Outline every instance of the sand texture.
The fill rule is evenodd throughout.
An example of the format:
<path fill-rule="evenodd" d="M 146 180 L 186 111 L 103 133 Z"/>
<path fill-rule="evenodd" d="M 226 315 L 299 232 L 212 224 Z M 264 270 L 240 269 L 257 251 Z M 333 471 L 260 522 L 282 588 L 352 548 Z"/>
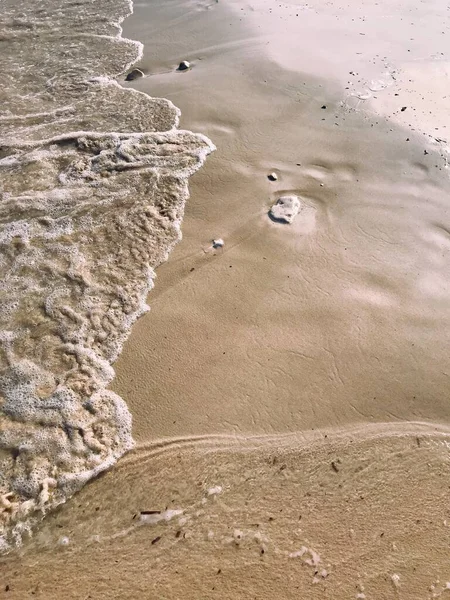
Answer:
<path fill-rule="evenodd" d="M 45 520 L 20 550 L 3 558 L 1 580 L 8 598 L 129 599 L 296 599 L 425 600 L 450 596 L 449 513 L 450 410 L 449 265 L 450 238 L 448 149 L 449 13 L 445 2 L 318 2 L 143 0 L 124 23 L 124 36 L 144 43 L 143 55 L 135 65 L 145 75 L 126 82 L 126 71 L 117 78 L 124 87 L 168 100 L 181 110 L 180 124 L 195 145 L 213 142 L 217 149 L 189 182 L 190 197 L 182 224 L 183 239 L 158 271 L 148 300 L 151 310 L 139 318 L 114 365 L 115 376 L 108 390 L 124 400 L 133 418 L 134 449 Z M 283 197 L 298 198 L 298 212 L 286 220 L 269 212 Z M 177 69 L 182 61 L 190 62 L 187 70 Z"/>

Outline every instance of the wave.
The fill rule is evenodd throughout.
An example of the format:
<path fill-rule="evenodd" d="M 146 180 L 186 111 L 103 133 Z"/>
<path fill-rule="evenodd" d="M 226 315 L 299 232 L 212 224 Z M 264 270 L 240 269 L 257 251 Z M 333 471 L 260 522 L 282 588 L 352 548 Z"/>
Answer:
<path fill-rule="evenodd" d="M 200 167 L 214 146 L 205 136 L 178 130 L 179 110 L 167 99 L 155 99 L 135 90 L 122 88 L 115 79 L 142 56 L 142 45 L 122 37 L 121 23 L 132 11 L 132 4 L 115 0 L 27 0 L 18 7 L 16 0 L 6 0 L 0 24 L 0 42 L 6 75 L 0 94 L 0 281 L 0 552 L 16 546 L 39 518 L 65 500 L 132 447 L 131 416 L 123 400 L 106 388 L 115 375 L 112 367 L 135 320 L 147 310 L 146 297 L 153 284 L 155 268 L 164 261 L 181 236 L 180 227 L 188 194 L 187 178 Z"/>

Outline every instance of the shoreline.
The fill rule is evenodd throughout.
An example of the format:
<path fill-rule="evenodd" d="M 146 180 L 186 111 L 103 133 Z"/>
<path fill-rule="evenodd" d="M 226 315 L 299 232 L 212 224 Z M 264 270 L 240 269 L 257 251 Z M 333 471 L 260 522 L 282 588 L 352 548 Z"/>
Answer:
<path fill-rule="evenodd" d="M 111 78 L 142 55 L 142 44 L 123 37 L 121 23 L 132 10 L 129 2 L 116 7 L 115 17 L 90 20 L 88 11 L 51 13 L 51 23 L 42 17 L 51 1 L 36 15 L 31 6 L 27 16 L 38 32 L 37 53 L 43 57 L 39 70 L 18 54 L 19 75 L 12 79 L 3 120 L 5 140 L 0 166 L 2 170 L 2 281 L 2 398 L 0 551 L 7 552 L 22 542 L 41 519 L 107 468 L 134 445 L 131 435 L 131 416 L 122 398 L 106 388 L 115 374 L 112 367 L 134 322 L 147 310 L 145 299 L 152 286 L 153 269 L 164 261 L 180 237 L 180 226 L 188 193 L 187 181 L 214 148 L 207 137 L 176 129 L 180 111 L 169 101 L 126 89 Z M 23 36 L 31 35 L 11 8 L 5 27 L 9 62 L 15 60 L 14 49 Z M 51 68 L 55 51 L 73 35 L 70 58 Z M 24 96 L 36 98 L 32 111 L 22 104 Z M 122 101 L 129 110 L 117 118 Z M 83 39 L 91 34 L 92 43 L 87 50 Z M 100 103 L 94 117 L 91 111 L 96 99 Z M 105 54 L 95 55 L 96 45 L 100 44 Z M 99 8 L 108 13 L 107 0 Z M 108 115 L 108 102 L 115 110 Z M 115 52 L 106 53 L 108 44 Z M 123 132 L 114 133 L 112 125 Z M 58 115 L 50 124 L 49 116 Z"/>
<path fill-rule="evenodd" d="M 398 576 L 404 596 L 419 600 L 433 584 L 436 590 L 443 590 L 449 573 L 445 553 L 447 530 L 442 524 L 442 508 L 435 495 L 448 495 L 445 475 L 448 433 L 443 438 L 426 427 L 419 436 L 412 432 L 401 437 L 334 442 L 333 436 L 311 445 L 306 438 L 299 444 L 259 444 L 253 447 L 211 447 L 168 445 L 133 459 L 133 453 L 70 500 L 64 509 L 50 515 L 36 536 L 20 554 L 22 568 L 31 567 L 26 580 L 13 555 L 2 557 L 3 581 L 10 586 L 9 595 L 15 599 L 30 591 L 57 599 L 64 589 L 70 598 L 113 592 L 113 598 L 133 598 L 142 591 L 165 598 L 180 596 L 194 600 L 200 594 L 213 593 L 223 599 L 240 597 L 243 582 L 256 594 L 268 599 L 273 585 L 289 600 L 298 597 L 299 590 L 307 591 L 310 598 L 346 598 L 360 592 L 375 597 L 381 593 L 390 598 L 394 574 Z M 161 511 L 162 519 L 146 520 L 147 510 Z M 76 573 L 84 573 L 75 590 L 70 586 Z M 429 485 L 430 463 L 434 470 L 433 486 Z M 417 506 L 418 491 L 423 505 Z"/>
<path fill-rule="evenodd" d="M 133 416 L 135 449 L 46 518 L 23 550 L 3 558 L 3 581 L 12 600 L 31 593 L 51 598 L 109 597 L 134 600 L 139 597 L 236 599 L 246 596 L 345 600 L 403 597 L 413 600 L 445 594 L 448 587 L 448 447 L 450 420 L 446 391 L 449 344 L 444 334 L 450 319 L 447 303 L 447 199 L 450 186 L 444 158 L 416 132 L 380 115 L 389 102 L 411 106 L 395 87 L 385 87 L 356 110 L 345 103 L 345 82 L 322 71 L 337 61 L 343 74 L 349 73 L 353 37 L 335 54 L 336 40 L 325 35 L 340 9 L 343 24 L 364 15 L 365 43 L 361 64 L 375 52 L 384 57 L 394 25 L 378 40 L 378 12 L 404 18 L 410 5 L 392 9 L 389 4 L 310 5 L 296 39 L 286 13 L 300 11 L 294 1 L 272 7 L 272 15 L 262 13 L 266 0 L 250 8 L 238 0 L 227 3 L 152 0 L 141 4 L 124 23 L 124 31 L 142 40 L 144 53 L 138 65 L 147 75 L 123 87 L 167 98 L 181 108 L 181 126 L 213 139 L 218 149 L 189 181 L 190 197 L 183 222 L 183 238 L 157 272 L 158 280 L 148 299 L 152 311 L 137 320 L 117 362 L 111 389 L 123 398 Z M 298 194 L 307 209 L 289 227 L 271 221 L 266 213 L 282 194 Z M 400 60 L 409 32 L 401 27 L 391 52 Z M 435 22 L 418 34 L 411 61 Z M 172 70 L 182 60 L 189 60 L 193 68 L 182 74 Z M 224 248 L 210 249 L 214 238 L 223 238 Z M 279 61 L 266 46 L 278 42 Z"/>

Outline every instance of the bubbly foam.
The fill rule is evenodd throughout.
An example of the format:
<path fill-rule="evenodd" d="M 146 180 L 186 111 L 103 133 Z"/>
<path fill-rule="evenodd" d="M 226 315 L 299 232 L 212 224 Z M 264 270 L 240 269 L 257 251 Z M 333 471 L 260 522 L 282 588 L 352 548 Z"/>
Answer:
<path fill-rule="evenodd" d="M 15 0 L 5 0 L 0 23 L 4 79 L 0 93 L 0 537 L 0 552 L 20 542 L 35 520 L 66 499 L 132 447 L 131 416 L 123 400 L 106 388 L 115 375 L 111 365 L 118 356 L 134 321 L 148 309 L 145 299 L 154 282 L 154 269 L 165 260 L 173 245 L 180 239 L 180 225 L 188 193 L 187 178 L 200 167 L 213 146 L 206 137 L 177 129 L 180 112 L 171 102 L 121 87 L 114 78 L 128 69 L 142 54 L 142 44 L 121 37 L 121 22 L 131 11 L 131 3 L 119 0 L 70 0 L 59 6 L 51 0 L 26 0 L 18 6 Z"/>

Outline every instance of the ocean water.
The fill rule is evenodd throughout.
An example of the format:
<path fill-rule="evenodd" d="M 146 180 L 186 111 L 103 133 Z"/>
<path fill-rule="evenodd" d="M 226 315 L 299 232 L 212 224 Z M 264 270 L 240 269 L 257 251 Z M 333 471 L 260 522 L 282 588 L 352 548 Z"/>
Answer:
<path fill-rule="evenodd" d="M 180 237 L 180 225 L 188 193 L 187 180 L 214 147 L 206 137 L 177 129 L 180 111 L 169 101 L 121 87 L 118 81 L 143 52 L 141 44 L 121 37 L 121 22 L 133 10 L 130 2 L 120 0 L 2 0 L 0 35 L 3 74 L 0 95 L 0 322 L 1 362 L 0 387 L 0 552 L 20 544 L 25 534 L 49 509 L 65 501 L 88 480 L 109 467 L 133 445 L 130 414 L 122 398 L 105 388 L 115 376 L 112 364 L 119 354 L 134 321 L 147 310 L 146 297 L 153 284 L 154 271 Z"/>

